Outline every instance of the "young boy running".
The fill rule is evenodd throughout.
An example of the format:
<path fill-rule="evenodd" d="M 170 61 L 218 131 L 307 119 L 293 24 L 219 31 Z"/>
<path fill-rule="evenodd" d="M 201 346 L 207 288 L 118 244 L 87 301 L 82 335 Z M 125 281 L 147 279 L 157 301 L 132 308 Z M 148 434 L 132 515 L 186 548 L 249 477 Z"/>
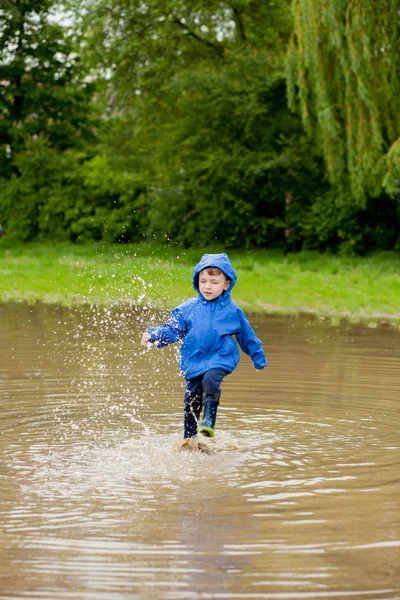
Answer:
<path fill-rule="evenodd" d="M 147 346 L 149 342 L 161 348 L 182 339 L 180 365 L 182 375 L 187 379 L 184 400 L 184 438 L 191 438 L 197 435 L 200 415 L 204 405 L 204 414 L 199 430 L 204 436 L 213 437 L 223 378 L 235 369 L 240 360 L 239 349 L 233 335 L 244 352 L 250 356 L 257 371 L 261 370 L 268 364 L 260 341 L 256 335 L 243 311 L 231 300 L 230 292 L 238 279 L 226 253 L 204 255 L 193 271 L 193 286 L 199 296 L 183 303 L 172 311 L 169 322 L 158 327 L 150 327 L 142 336 L 142 345 Z"/>

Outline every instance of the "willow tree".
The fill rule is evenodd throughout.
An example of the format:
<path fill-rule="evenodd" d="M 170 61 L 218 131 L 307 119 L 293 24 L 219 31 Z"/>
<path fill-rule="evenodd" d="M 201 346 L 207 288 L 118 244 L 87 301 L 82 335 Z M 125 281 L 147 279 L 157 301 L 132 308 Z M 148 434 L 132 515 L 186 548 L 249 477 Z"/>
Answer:
<path fill-rule="evenodd" d="M 382 191 L 382 185 L 389 194 L 396 193 L 400 176 L 400 85 L 399 78 L 400 56 L 400 0 L 293 0 L 294 28 L 289 46 L 287 65 L 289 107 L 300 112 L 306 131 L 315 138 L 324 159 L 328 180 L 341 191 L 363 206 L 367 197 L 377 197 Z"/>

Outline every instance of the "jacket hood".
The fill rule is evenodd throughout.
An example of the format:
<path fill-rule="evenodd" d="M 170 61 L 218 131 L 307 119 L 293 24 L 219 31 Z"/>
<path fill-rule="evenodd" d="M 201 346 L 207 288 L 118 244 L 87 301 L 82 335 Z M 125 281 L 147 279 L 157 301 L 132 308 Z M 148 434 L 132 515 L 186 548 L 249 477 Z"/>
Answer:
<path fill-rule="evenodd" d="M 194 289 L 199 293 L 198 281 L 199 273 L 207 267 L 215 267 L 221 270 L 231 281 L 230 286 L 224 294 L 229 294 L 236 283 L 237 277 L 232 265 L 226 253 L 221 253 L 217 254 L 204 254 L 199 263 L 194 267 L 192 281 Z"/>

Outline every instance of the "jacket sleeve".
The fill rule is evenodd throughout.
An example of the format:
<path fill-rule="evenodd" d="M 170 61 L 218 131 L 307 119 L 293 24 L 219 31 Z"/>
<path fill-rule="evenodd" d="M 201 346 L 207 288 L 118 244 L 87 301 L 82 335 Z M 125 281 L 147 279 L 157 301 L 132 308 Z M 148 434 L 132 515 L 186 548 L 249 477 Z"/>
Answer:
<path fill-rule="evenodd" d="M 263 369 L 268 363 L 260 340 L 256 335 L 243 311 L 238 307 L 238 314 L 241 326 L 239 333 L 235 335 L 242 351 L 249 355 L 253 362 L 255 368 L 259 370 Z"/>
<path fill-rule="evenodd" d="M 170 315 L 170 321 L 167 323 L 157 327 L 151 327 L 147 329 L 151 336 L 149 341 L 159 347 L 164 347 L 173 343 L 184 337 L 186 333 L 186 324 L 182 313 L 179 307 L 173 310 Z"/>

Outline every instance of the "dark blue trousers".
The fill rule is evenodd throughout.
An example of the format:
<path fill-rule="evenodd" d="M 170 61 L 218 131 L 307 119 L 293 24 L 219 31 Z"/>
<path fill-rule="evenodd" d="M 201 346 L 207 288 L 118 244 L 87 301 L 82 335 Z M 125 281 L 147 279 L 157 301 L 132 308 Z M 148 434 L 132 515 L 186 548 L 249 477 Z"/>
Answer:
<path fill-rule="evenodd" d="M 223 369 L 217 368 L 212 369 L 201 375 L 192 379 L 186 380 L 186 386 L 184 400 L 184 438 L 194 437 L 197 433 L 197 426 L 203 406 L 203 403 L 207 400 L 212 400 L 219 404 L 219 400 L 221 393 L 220 387 L 223 379 L 228 373 Z"/>

